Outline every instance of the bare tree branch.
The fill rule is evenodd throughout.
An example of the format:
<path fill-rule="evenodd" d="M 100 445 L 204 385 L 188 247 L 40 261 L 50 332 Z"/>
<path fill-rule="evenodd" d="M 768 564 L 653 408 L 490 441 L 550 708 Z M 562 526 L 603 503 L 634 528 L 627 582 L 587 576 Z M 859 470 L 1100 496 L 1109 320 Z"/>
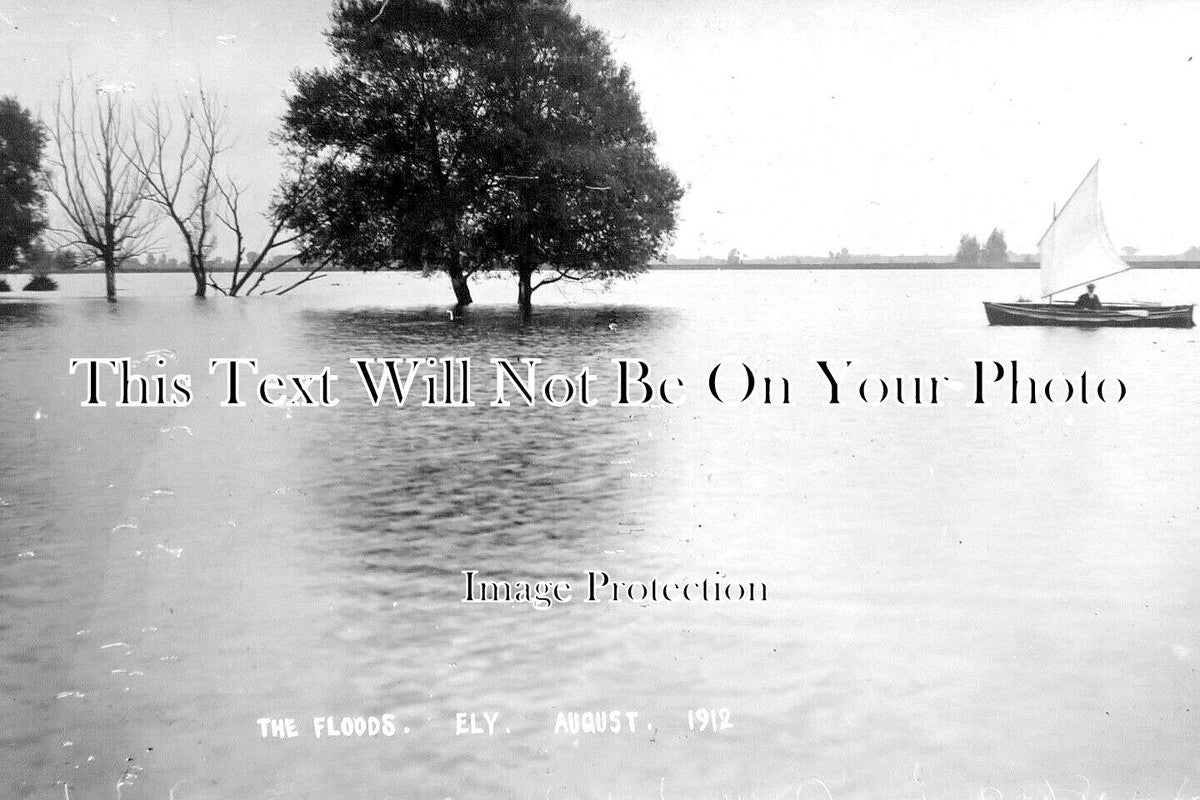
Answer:
<path fill-rule="evenodd" d="M 306 283 L 324 277 L 320 272 L 328 266 L 330 257 L 323 257 L 311 262 L 306 259 L 303 248 L 289 253 L 280 252 L 303 241 L 305 234 L 290 229 L 291 217 L 289 211 L 296 198 L 285 196 L 276 198 L 267 239 L 258 251 L 252 253 L 246 249 L 241 207 L 242 188 L 231 178 L 216 178 L 215 188 L 221 202 L 221 209 L 215 212 L 216 219 L 234 236 L 235 252 L 232 273 L 227 287 L 220 286 L 210 277 L 209 286 L 228 296 L 270 295 L 281 296 Z M 265 288 L 263 282 L 279 271 L 293 264 L 303 264 L 308 270 L 291 283 Z M 303 163 L 298 167 L 302 177 L 307 165 Z"/>
<path fill-rule="evenodd" d="M 562 268 L 555 268 L 556 276 L 551 278 L 546 278 L 533 285 L 533 291 L 545 285 L 556 283 L 562 280 L 568 280 L 580 282 L 584 280 L 583 276 L 572 273 Z"/>
<path fill-rule="evenodd" d="M 208 263 L 216 243 L 214 206 L 218 191 L 216 165 L 219 156 L 227 150 L 228 121 L 216 98 L 201 88 L 197 96 L 182 95 L 173 110 L 155 97 L 141 120 L 145 135 L 133 139 L 133 152 L 127 154 L 130 163 L 144 181 L 146 199 L 157 206 L 180 234 L 195 281 L 195 296 L 203 296 L 211 283 L 208 278 Z"/>

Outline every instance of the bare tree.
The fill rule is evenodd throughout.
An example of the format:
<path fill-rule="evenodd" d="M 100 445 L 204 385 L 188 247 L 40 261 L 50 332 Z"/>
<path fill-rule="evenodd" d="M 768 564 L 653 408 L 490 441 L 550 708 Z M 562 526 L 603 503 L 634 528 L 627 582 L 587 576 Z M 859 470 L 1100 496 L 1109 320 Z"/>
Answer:
<path fill-rule="evenodd" d="M 91 103 L 82 103 L 74 74 L 60 83 L 50 130 L 51 148 L 47 189 L 62 209 L 67 221 L 66 229 L 54 229 L 61 246 L 80 250 L 85 262 L 102 264 L 105 273 L 107 297 L 112 301 L 116 296 L 115 274 L 123 263 L 145 251 L 155 221 L 141 212 L 147 182 L 127 155 L 133 139 L 133 124 L 117 91 L 97 90 Z"/>
<path fill-rule="evenodd" d="M 214 98 L 201 89 L 197 95 L 182 95 L 178 102 L 178 121 L 172 110 L 155 98 L 141 120 L 145 136 L 135 137 L 133 151 L 129 156 L 144 182 L 145 198 L 157 206 L 178 231 L 185 247 L 189 267 L 195 280 L 195 296 L 204 297 L 208 286 L 208 262 L 215 244 L 216 208 L 219 199 L 216 170 L 217 157 L 227 149 L 228 121 Z"/>
<path fill-rule="evenodd" d="M 296 245 L 313 238 L 292 229 L 292 215 L 290 211 L 302 189 L 297 188 L 303 181 L 290 182 L 274 200 L 269 218 L 270 228 L 265 242 L 259 251 L 247 251 L 241 207 L 242 188 L 231 179 L 218 179 L 216 186 L 222 200 L 222 208 L 216 215 L 222 225 L 232 233 L 235 241 L 235 256 L 228 286 L 224 288 L 209 275 L 209 285 L 217 291 L 227 296 L 270 295 L 283 295 L 303 284 L 325 277 L 319 272 L 329 264 L 329 257 L 309 254 L 315 251 Z M 278 271 L 299 265 L 300 270 L 290 269 L 299 277 L 273 286 L 263 286 L 264 282 Z M 299 169 L 303 173 L 305 166 L 301 165 Z"/>

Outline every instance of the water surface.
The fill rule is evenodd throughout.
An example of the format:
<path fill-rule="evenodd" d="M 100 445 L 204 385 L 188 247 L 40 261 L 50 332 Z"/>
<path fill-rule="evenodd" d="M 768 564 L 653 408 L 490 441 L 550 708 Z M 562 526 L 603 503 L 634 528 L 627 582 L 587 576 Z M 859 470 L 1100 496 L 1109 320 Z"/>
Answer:
<path fill-rule="evenodd" d="M 979 301 L 1032 293 L 1035 272 L 1006 271 L 657 272 L 609 291 L 544 289 L 534 323 L 518 323 L 508 282 L 484 282 L 467 317 L 450 319 L 448 286 L 405 276 L 343 274 L 275 300 L 189 299 L 187 275 L 123 277 L 119 304 L 99 300 L 101 276 L 67 276 L 55 298 L 0 300 L 0 796 L 69 798 L 521 798 L 926 797 L 1030 796 L 1189 797 L 1199 769 L 1197 573 L 1200 569 L 1195 331 L 988 328 Z M 575 580 L 588 568 L 626 579 L 696 580 L 714 574 L 769 584 L 766 604 L 564 604 L 551 609 L 460 604 L 461 569 L 501 576 Z M 689 399 L 674 408 L 492 408 L 486 404 L 492 357 L 542 357 L 546 371 L 592 370 L 607 402 L 615 357 L 637 357 L 686 380 Z M 374 408 L 363 400 L 350 357 L 472 356 L 480 402 L 472 409 Z M 84 380 L 66 372 L 69 358 L 129 355 L 145 370 L 194 375 L 198 397 L 187 409 L 81 408 Z M 223 408 L 207 360 L 257 356 L 264 372 L 314 372 L 329 364 L 339 376 L 337 408 Z M 1018 361 L 1022 375 L 1123 378 L 1130 392 L 1122 404 L 1009 405 L 998 388 L 985 407 L 970 403 L 973 361 Z M 817 360 L 853 364 L 848 374 L 952 378 L 938 407 L 829 403 Z M 719 405 L 703 393 L 708 370 L 721 361 L 791 379 L 792 404 Z M 628 738 L 554 735 L 557 710 L 634 709 L 656 728 Z M 392 713 L 409 732 L 389 739 L 313 740 L 310 717 Z M 1140 298 L 1198 299 L 1200 272 L 1155 270 L 1140 277 Z M 508 731 L 490 739 L 455 735 L 456 712 L 498 710 Z M 729 707 L 735 727 L 717 735 L 687 730 L 688 707 Z M 290 741 L 261 740 L 256 718 L 295 716 L 304 734 Z"/>

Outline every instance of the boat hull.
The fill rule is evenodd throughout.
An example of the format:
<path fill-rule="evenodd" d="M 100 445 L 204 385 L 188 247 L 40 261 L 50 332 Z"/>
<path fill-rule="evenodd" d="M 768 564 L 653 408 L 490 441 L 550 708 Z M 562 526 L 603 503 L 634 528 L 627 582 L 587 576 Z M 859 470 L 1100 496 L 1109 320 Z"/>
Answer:
<path fill-rule="evenodd" d="M 983 302 L 989 324 L 1005 326 L 1057 326 L 1091 328 L 1096 327 L 1157 327 L 1190 328 L 1194 326 L 1192 305 L 1152 306 L 1132 304 L 1105 304 L 1100 310 L 1079 309 L 1072 304 L 1058 303 L 1001 303 Z"/>

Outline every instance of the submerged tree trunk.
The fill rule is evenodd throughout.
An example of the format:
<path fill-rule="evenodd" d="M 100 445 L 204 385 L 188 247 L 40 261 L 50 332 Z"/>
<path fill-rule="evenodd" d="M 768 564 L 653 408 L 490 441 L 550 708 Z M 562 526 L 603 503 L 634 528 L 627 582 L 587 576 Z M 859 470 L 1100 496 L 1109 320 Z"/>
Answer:
<path fill-rule="evenodd" d="M 116 267 L 112 264 L 106 264 L 104 267 L 104 295 L 110 300 L 116 300 Z"/>
<path fill-rule="evenodd" d="M 193 265 L 192 270 L 196 285 L 194 296 L 202 298 L 206 296 L 207 282 L 207 277 L 206 270 L 203 266 Z"/>
<path fill-rule="evenodd" d="M 115 276 L 116 268 L 115 264 L 112 260 L 106 259 L 104 266 L 106 290 L 106 296 L 108 300 L 112 301 L 116 299 L 116 285 Z"/>
<path fill-rule="evenodd" d="M 522 320 L 529 320 L 532 316 L 532 296 L 533 292 L 532 281 L 532 270 L 527 268 L 522 268 L 519 272 L 518 304 Z"/>
<path fill-rule="evenodd" d="M 460 308 L 470 305 L 473 301 L 467 278 L 463 273 L 462 269 L 457 264 L 448 269 L 448 272 L 456 300 L 456 305 Z"/>
<path fill-rule="evenodd" d="M 455 232 L 451 237 L 448 247 L 448 261 L 446 269 L 449 276 L 456 301 L 456 307 L 461 310 L 473 302 L 467 276 L 464 272 L 462 262 L 462 252 L 458 245 L 457 224 L 456 220 L 451 219 L 447 221 L 448 228 Z"/>

